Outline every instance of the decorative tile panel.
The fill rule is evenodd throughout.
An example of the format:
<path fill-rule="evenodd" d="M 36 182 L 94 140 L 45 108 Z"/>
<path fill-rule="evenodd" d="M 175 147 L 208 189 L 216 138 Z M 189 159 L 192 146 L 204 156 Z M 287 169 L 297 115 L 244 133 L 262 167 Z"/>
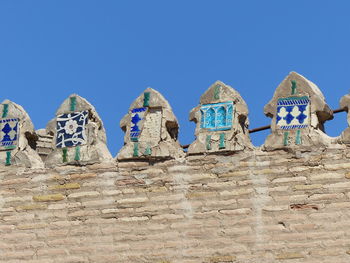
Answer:
<path fill-rule="evenodd" d="M 145 107 L 141 107 L 143 108 L 136 108 L 131 110 L 131 120 L 130 137 L 131 141 L 138 141 L 142 128 L 142 127 L 144 120 L 145 113 L 147 112 L 147 108 Z"/>
<path fill-rule="evenodd" d="M 228 130 L 232 128 L 232 122 L 233 118 L 234 106 L 232 101 L 228 102 L 202 105 L 200 109 L 201 111 L 201 128 L 210 129 L 208 130 L 215 131 L 224 130 Z"/>
<path fill-rule="evenodd" d="M 59 148 L 69 147 L 81 145 L 86 143 L 87 138 L 86 136 L 85 127 L 88 122 L 88 111 L 81 111 L 83 112 L 78 112 L 63 114 L 57 116 L 57 134 L 56 147 Z"/>
<path fill-rule="evenodd" d="M 18 136 L 18 127 L 19 119 L 17 118 L 10 118 L 8 119 L 1 119 L 0 122 L 0 150 L 5 150 L 13 148 L 17 146 Z"/>
<path fill-rule="evenodd" d="M 277 128 L 285 130 L 299 129 L 308 127 L 309 123 L 310 107 L 310 101 L 309 97 L 305 96 L 303 97 L 294 97 L 284 98 L 278 99 L 277 104 L 277 111 L 276 120 Z"/>

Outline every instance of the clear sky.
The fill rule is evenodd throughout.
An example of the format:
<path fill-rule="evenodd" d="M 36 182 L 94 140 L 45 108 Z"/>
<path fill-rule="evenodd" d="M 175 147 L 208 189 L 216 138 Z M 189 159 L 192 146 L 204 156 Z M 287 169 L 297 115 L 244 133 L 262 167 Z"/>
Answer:
<path fill-rule="evenodd" d="M 270 119 L 264 116 L 263 107 L 271 98 L 277 86 L 290 71 L 296 71 L 318 85 L 331 108 L 339 108 L 339 99 L 349 92 L 350 51 L 350 0 L 295 0 L 291 1 L 271 0 L 178 0 L 174 1 L 156 0 L 113 1 L 67 0 L 24 0 L 12 1 L 0 0 L 0 77 L 1 101 L 7 98 L 23 106 L 32 118 L 36 129 L 44 128 L 64 99 L 72 93 L 77 93 L 92 103 L 100 115 L 107 131 L 108 146 L 114 156 L 122 146 L 124 134 L 119 127 L 119 123 L 133 101 L 148 86 L 161 92 L 171 105 L 180 123 L 180 144 L 192 143 L 195 125 L 187 120 L 189 111 L 198 104 L 200 95 L 216 80 L 220 80 L 238 90 L 247 103 L 250 111 L 250 129 L 270 124 Z M 347 126 L 345 113 L 339 113 L 326 126 L 327 134 L 337 137 Z M 269 131 L 252 134 L 254 145 L 261 145 Z"/>

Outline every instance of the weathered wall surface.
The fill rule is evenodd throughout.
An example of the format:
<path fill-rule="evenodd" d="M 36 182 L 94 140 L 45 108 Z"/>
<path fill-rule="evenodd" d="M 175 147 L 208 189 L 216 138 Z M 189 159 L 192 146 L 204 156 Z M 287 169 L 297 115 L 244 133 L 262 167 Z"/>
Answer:
<path fill-rule="evenodd" d="M 0 169 L 0 262 L 29 262 L 33 263 L 68 262 L 153 262 L 157 263 L 194 262 L 345 262 L 350 262 L 350 176 L 349 149 L 335 148 L 317 152 L 308 153 L 279 151 L 265 152 L 257 150 L 228 155 L 199 155 L 151 164 L 147 162 L 120 162 L 66 167 L 32 169 L 9 166 Z"/>
<path fill-rule="evenodd" d="M 114 160 L 106 147 L 106 135 L 102 121 L 93 106 L 83 98 L 74 93 L 65 100 L 45 129 L 35 131 L 28 115 L 21 106 L 6 99 L 0 106 L 0 262 L 27 262 L 31 263 L 82 262 L 218 263 L 303 262 L 309 263 L 350 262 L 350 162 L 350 127 L 333 139 L 324 133 L 324 123 L 334 117 L 317 85 L 293 71 L 278 86 L 271 101 L 265 106 L 265 114 L 271 118 L 271 133 L 261 147 L 255 149 L 249 138 L 248 107 L 237 91 L 220 81 L 214 83 L 201 97 L 200 102 L 190 113 L 190 119 L 196 123 L 195 140 L 191 145 L 181 147 L 178 141 L 179 125 L 170 105 L 160 93 L 150 88 L 146 89 L 132 104 L 120 124 L 125 134 L 123 147 Z M 341 111 L 347 111 L 350 126 L 350 94 L 341 99 Z"/>

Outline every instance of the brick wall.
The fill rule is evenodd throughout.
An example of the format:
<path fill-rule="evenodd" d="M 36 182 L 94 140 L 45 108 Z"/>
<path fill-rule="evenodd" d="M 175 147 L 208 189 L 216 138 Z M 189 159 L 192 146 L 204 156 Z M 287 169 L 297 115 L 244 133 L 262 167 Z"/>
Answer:
<path fill-rule="evenodd" d="M 226 156 L 221 155 L 191 156 L 181 159 L 150 164 L 146 162 L 124 162 L 92 165 L 83 167 L 75 166 L 58 167 L 54 169 L 29 169 L 12 167 L 0 168 L 0 248 L 0 262 L 29 262 L 33 263 L 68 262 L 144 262 L 167 263 L 183 262 L 190 263 L 206 262 L 210 263 L 229 262 L 350 262 L 350 166 L 348 149 L 329 149 L 321 152 L 303 153 L 290 153 L 282 151 L 264 152 L 258 150 Z"/>

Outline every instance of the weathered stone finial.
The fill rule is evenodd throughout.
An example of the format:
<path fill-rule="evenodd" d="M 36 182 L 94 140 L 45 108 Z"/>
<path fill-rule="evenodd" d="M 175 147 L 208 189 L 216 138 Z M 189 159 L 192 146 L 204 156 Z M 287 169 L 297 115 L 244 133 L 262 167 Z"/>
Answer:
<path fill-rule="evenodd" d="M 174 158 L 176 158 L 184 155 L 183 151 L 177 140 L 179 127 L 177 120 L 169 104 L 163 96 L 157 91 L 151 88 L 147 88 L 131 105 L 128 112 L 120 122 L 120 126 L 125 133 L 124 141 L 124 145 L 117 156 L 117 160 L 136 159 Z"/>
<path fill-rule="evenodd" d="M 271 101 L 265 106 L 264 111 L 265 115 L 272 118 L 271 129 L 271 133 L 266 140 L 264 146 L 265 150 L 271 150 L 285 148 L 302 148 L 305 150 L 312 150 L 312 147 L 317 147 L 326 146 L 332 143 L 332 139 L 324 133 L 324 122 L 333 118 L 333 112 L 326 103 L 323 95 L 316 85 L 302 76 L 295 72 L 291 72 L 282 82 L 277 88 Z"/>
<path fill-rule="evenodd" d="M 35 133 L 33 124 L 29 116 L 21 106 L 9 100 L 4 100 L 0 105 L 0 166 L 6 165 L 7 166 L 24 166 L 30 168 L 40 168 L 44 166 L 41 159 L 35 150 L 37 137 Z"/>
<path fill-rule="evenodd" d="M 217 81 L 209 87 L 205 93 L 201 96 L 199 105 L 191 110 L 189 119 L 197 124 L 195 133 L 196 139 L 189 147 L 188 152 L 190 154 L 225 151 L 239 151 L 248 148 L 252 148 L 248 128 L 249 123 L 248 118 L 248 109 L 244 100 L 236 90 L 220 81 Z"/>
<path fill-rule="evenodd" d="M 53 135 L 53 139 L 52 143 L 53 151 L 46 157 L 45 162 L 46 166 L 51 167 L 57 165 L 75 164 L 82 165 L 90 164 L 100 162 L 112 161 L 112 157 L 106 145 L 106 136 L 102 121 L 95 109 L 87 100 L 75 94 L 71 94 L 60 106 L 56 113 L 56 117 L 47 124 L 46 131 L 48 134 Z"/>

